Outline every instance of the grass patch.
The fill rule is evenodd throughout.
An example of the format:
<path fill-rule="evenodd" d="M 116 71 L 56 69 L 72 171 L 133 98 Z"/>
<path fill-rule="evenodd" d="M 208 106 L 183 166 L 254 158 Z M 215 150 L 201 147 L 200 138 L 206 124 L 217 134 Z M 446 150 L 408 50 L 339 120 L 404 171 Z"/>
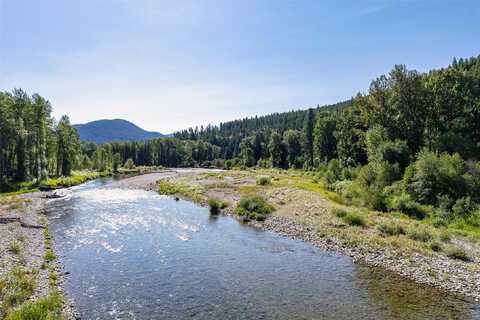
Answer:
<path fill-rule="evenodd" d="M 220 211 L 221 210 L 226 208 L 227 206 L 228 208 L 228 203 L 224 201 L 220 201 L 215 199 L 209 199 L 208 202 L 210 213 L 214 215 L 218 214 Z"/>
<path fill-rule="evenodd" d="M 358 213 L 352 212 L 348 212 L 342 219 L 344 222 L 352 226 L 354 226 L 365 227 L 367 224 L 363 216 Z"/>
<path fill-rule="evenodd" d="M 62 309 L 64 301 L 60 294 L 56 290 L 47 297 L 41 298 L 34 302 L 27 302 L 22 305 L 17 309 L 10 313 L 6 318 L 6 320 L 59 320 L 64 319 L 62 315 Z"/>
<path fill-rule="evenodd" d="M 38 191 L 40 189 L 55 189 L 63 187 L 68 187 L 80 184 L 93 179 L 110 175 L 109 172 L 81 171 L 74 171 L 71 176 L 65 177 L 52 178 L 41 181 L 18 182 L 10 184 L 7 191 L 10 191 L 7 193 L 3 193 L 2 195 L 10 196 L 14 195 L 18 195 L 26 193 Z"/>
<path fill-rule="evenodd" d="M 411 224 L 407 230 L 407 234 L 410 239 L 417 241 L 424 242 L 428 242 L 433 239 L 433 236 L 430 230 L 425 226 L 424 226 L 417 224 L 413 224 L 412 226 Z"/>
<path fill-rule="evenodd" d="M 175 184 L 165 180 L 161 180 L 157 182 L 158 188 L 158 192 L 163 195 L 173 195 L 182 193 L 182 188 Z"/>
<path fill-rule="evenodd" d="M 259 196 L 251 196 L 249 197 L 242 197 L 237 206 L 235 211 L 238 215 L 243 216 L 249 219 L 259 220 L 260 221 L 265 220 L 266 216 L 271 213 L 274 209 L 274 207 L 266 201 L 263 197 Z"/>
<path fill-rule="evenodd" d="M 169 196 L 176 195 L 180 195 L 193 201 L 198 203 L 203 201 L 204 199 L 201 193 L 201 190 L 196 189 L 192 186 L 186 186 L 180 183 L 175 183 L 168 180 L 162 179 L 157 182 L 158 190 L 160 194 Z"/>
<path fill-rule="evenodd" d="M 9 245 L 8 249 L 11 253 L 15 254 L 19 254 L 21 251 L 21 247 L 20 243 L 14 240 Z"/>
<path fill-rule="evenodd" d="M 339 218 L 344 218 L 347 214 L 348 212 L 342 209 L 337 208 L 333 208 L 331 211 L 331 213 L 335 216 Z"/>
<path fill-rule="evenodd" d="M 41 189 L 53 189 L 63 187 L 68 187 L 81 184 L 87 181 L 110 175 L 110 172 L 74 172 L 73 175 L 66 177 L 62 177 L 50 179 L 40 182 L 39 187 Z"/>
<path fill-rule="evenodd" d="M 233 187 L 230 183 L 222 181 L 221 181 L 213 183 L 207 184 L 204 186 L 209 189 L 222 189 L 231 188 Z"/>
<path fill-rule="evenodd" d="M 396 222 L 392 221 L 383 221 L 377 225 L 377 229 L 379 230 L 382 235 L 390 236 L 394 236 L 398 235 L 405 234 L 405 230 L 403 226 L 400 224 Z"/>
<path fill-rule="evenodd" d="M 52 249 L 46 249 L 44 257 L 44 260 L 48 263 L 54 261 L 56 258 L 56 256 Z"/>
<path fill-rule="evenodd" d="M 21 208 L 24 202 L 27 202 L 27 199 L 15 196 L 19 193 L 10 193 L 8 194 L 1 194 L 0 197 L 0 206 L 4 206 L 8 210 L 13 210 Z"/>
<path fill-rule="evenodd" d="M 271 185 L 272 183 L 272 178 L 269 176 L 260 176 L 256 177 L 256 184 L 262 186 Z"/>
<path fill-rule="evenodd" d="M 252 195 L 253 197 L 259 191 L 259 187 L 255 185 L 242 185 L 238 187 L 237 188 L 238 192 L 244 194 Z"/>
<path fill-rule="evenodd" d="M 432 251 L 439 252 L 443 251 L 443 247 L 442 243 L 438 242 L 440 241 L 433 241 L 432 242 L 431 241 L 430 246 L 429 246 Z"/>
<path fill-rule="evenodd" d="M 41 221 L 46 228 L 44 230 L 44 241 L 46 250 L 44 257 L 44 262 L 41 267 L 43 269 L 49 269 L 49 282 L 51 291 L 48 296 L 31 301 L 36 286 L 34 276 L 39 270 L 28 271 L 22 268 L 14 268 L 0 279 L 0 318 L 8 320 L 60 320 L 64 319 L 62 312 L 64 301 L 58 289 L 58 275 L 54 266 L 49 264 L 57 258 L 51 248 L 51 243 L 52 239 L 48 229 L 47 221 Z"/>
<path fill-rule="evenodd" d="M 0 281 L 0 318 L 3 312 L 4 317 L 13 308 L 28 300 L 33 293 L 35 288 L 35 281 L 29 272 L 21 268 L 14 268 L 4 276 Z"/>
<path fill-rule="evenodd" d="M 467 254 L 465 250 L 457 246 L 451 245 L 450 247 L 449 245 L 445 251 L 445 252 L 448 257 L 454 259 L 468 262 L 472 260 L 471 259 L 469 255 Z"/>
<path fill-rule="evenodd" d="M 326 190 L 322 183 L 313 181 L 313 179 L 309 177 L 305 177 L 293 176 L 294 177 L 289 177 L 280 181 L 279 184 L 282 185 L 289 186 L 291 182 L 296 188 L 308 191 L 314 192 L 321 195 L 321 196 L 334 202 L 340 204 L 344 204 L 345 202 L 343 198 L 336 193 L 331 191 Z"/>

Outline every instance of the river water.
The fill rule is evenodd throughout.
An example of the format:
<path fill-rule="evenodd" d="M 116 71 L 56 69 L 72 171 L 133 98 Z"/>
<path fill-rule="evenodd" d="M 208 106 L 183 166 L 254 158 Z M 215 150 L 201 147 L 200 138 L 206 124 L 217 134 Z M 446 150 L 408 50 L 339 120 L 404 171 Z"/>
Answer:
<path fill-rule="evenodd" d="M 147 191 L 119 188 L 111 179 L 102 179 L 73 188 L 68 198 L 49 201 L 48 207 L 51 229 L 55 238 L 56 250 L 69 275 L 65 284 L 66 294 L 73 299 L 82 319 L 480 319 L 480 309 L 477 305 L 429 288 L 424 288 L 380 270 L 354 264 L 350 258 L 341 255 L 323 251 L 303 242 L 288 239 L 244 225 L 229 217 L 211 217 L 207 209 L 186 201 L 179 201 Z"/>

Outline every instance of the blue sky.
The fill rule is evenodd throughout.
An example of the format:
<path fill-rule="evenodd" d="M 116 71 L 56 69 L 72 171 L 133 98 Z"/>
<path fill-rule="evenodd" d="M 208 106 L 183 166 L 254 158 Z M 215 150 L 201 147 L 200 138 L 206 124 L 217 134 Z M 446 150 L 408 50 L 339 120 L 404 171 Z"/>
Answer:
<path fill-rule="evenodd" d="M 468 57 L 480 54 L 480 1 L 454 0 L 349 0 L 179 0 L 175 1 L 149 0 L 0 0 L 0 90 L 22 87 L 30 93 L 37 92 L 49 99 L 54 107 L 54 115 L 69 114 L 73 123 L 81 123 L 101 118 L 122 118 L 130 120 L 147 129 L 168 132 L 192 126 L 219 122 L 244 117 L 338 102 L 367 89 L 372 78 L 389 71 L 394 64 L 401 63 L 421 71 L 446 66 L 455 57 Z"/>

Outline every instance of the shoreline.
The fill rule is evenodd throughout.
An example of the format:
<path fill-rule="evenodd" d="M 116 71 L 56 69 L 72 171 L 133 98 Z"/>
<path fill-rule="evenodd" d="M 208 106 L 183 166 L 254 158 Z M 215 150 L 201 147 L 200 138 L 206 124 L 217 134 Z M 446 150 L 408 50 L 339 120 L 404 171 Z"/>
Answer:
<path fill-rule="evenodd" d="M 37 191 L 20 195 L 8 196 L 3 198 L 5 204 L 0 206 L 0 237 L 2 241 L 0 245 L 0 278 L 13 277 L 14 281 L 28 281 L 30 289 L 24 293 L 24 297 L 12 305 L 6 306 L 4 310 L 0 310 L 0 317 L 5 317 L 10 313 L 29 304 L 34 304 L 42 299 L 50 299 L 59 295 L 64 301 L 60 311 L 56 305 L 50 312 L 56 313 L 61 312 L 65 319 L 75 319 L 73 308 L 65 296 L 62 286 L 65 280 L 65 276 L 62 265 L 55 253 L 54 240 L 49 231 L 49 221 L 45 211 L 45 205 L 49 199 L 46 198 L 47 192 Z M 24 278 L 17 279 L 13 276 L 16 272 L 20 272 Z M 12 244 L 18 246 L 16 250 L 12 250 Z"/>
<path fill-rule="evenodd" d="M 280 208 L 271 215 L 264 221 L 248 221 L 250 226 L 289 238 L 306 242 L 320 249 L 333 252 L 351 257 L 355 263 L 381 269 L 423 286 L 428 286 L 476 303 L 480 302 L 480 273 L 465 266 L 478 265 L 478 262 L 465 263 L 438 256 L 427 256 L 419 254 L 409 255 L 386 247 L 379 250 L 372 250 L 368 247 L 348 245 L 348 239 L 341 239 L 332 235 L 319 232 L 318 226 L 306 223 L 301 223 L 290 217 L 282 216 Z M 11 211 L 7 211 L 8 216 L 18 216 L 25 221 L 25 227 L 18 221 L 0 224 L 0 235 L 4 236 L 12 224 L 26 236 L 23 253 L 27 255 L 28 261 L 25 267 L 38 269 L 36 276 L 37 290 L 30 300 L 36 300 L 47 295 L 53 290 L 58 289 L 64 299 L 63 312 L 66 319 L 77 319 L 79 315 L 75 310 L 75 303 L 65 291 L 64 284 L 68 276 L 65 272 L 60 258 L 56 258 L 50 262 L 50 268 L 41 268 L 48 247 L 43 234 L 48 226 L 48 216 L 46 212 L 48 205 L 47 192 L 34 192 L 17 197 L 23 199 L 20 207 Z M 177 170 L 176 169 L 138 175 L 114 182 L 119 188 L 131 188 L 158 191 L 157 183 L 161 180 L 173 183 L 196 182 L 206 180 L 211 182 L 211 175 L 224 174 L 230 173 L 205 169 Z M 230 206 L 223 210 L 221 214 L 230 216 L 237 220 L 241 221 L 240 217 L 233 212 L 234 205 L 240 197 L 236 190 L 218 186 L 194 193 L 181 193 L 174 195 L 208 208 L 207 200 L 213 195 L 218 198 L 230 200 Z M 0 276 L 6 275 L 5 260 L 10 261 L 12 253 L 6 259 L 3 255 L 0 267 Z M 436 270 L 441 270 L 453 276 L 446 279 L 433 276 Z M 54 286 L 51 284 L 49 272 L 54 272 L 56 279 Z M 270 194 L 263 189 L 260 194 L 270 196 Z M 5 210 L 0 213 L 0 217 L 5 217 Z M 32 228 L 28 226 L 44 226 L 41 228 Z M 54 238 L 52 248 L 54 250 Z"/>
<path fill-rule="evenodd" d="M 467 262 L 451 259 L 434 252 L 427 254 L 402 252 L 401 248 L 397 249 L 385 246 L 373 248 L 365 244 L 358 245 L 354 242 L 358 239 L 337 237 L 327 232 L 325 233 L 313 223 L 301 223 L 293 218 L 277 212 L 283 210 L 276 210 L 263 221 L 249 221 L 248 224 L 262 230 L 272 232 L 289 238 L 303 241 L 323 250 L 335 252 L 351 257 L 355 263 L 383 269 L 410 281 L 455 295 L 460 298 L 464 298 L 476 303 L 480 302 L 480 268 L 478 260 Z M 180 185 L 180 192 L 174 195 L 208 208 L 208 199 L 213 198 L 230 202 L 230 206 L 223 210 L 221 214 L 231 216 L 238 220 L 242 219 L 234 213 L 233 207 L 240 197 L 236 193 L 239 189 L 251 187 L 242 185 L 237 189 L 231 187 L 217 185 L 213 188 L 208 187 L 204 189 L 192 187 L 195 183 L 209 181 L 205 184 L 216 183 L 207 174 L 207 178 L 198 174 L 178 175 L 163 178 L 170 183 Z M 261 189 L 260 194 L 271 200 L 271 193 Z M 300 206 L 307 211 L 308 202 Z M 149 185 L 145 189 L 154 191 L 153 186 Z M 187 183 L 191 189 L 182 189 Z M 340 224 L 339 228 L 348 228 Z M 248 190 L 247 194 L 253 191 Z M 227 177 L 229 172 L 225 172 Z M 288 189 L 285 193 L 289 193 Z"/>

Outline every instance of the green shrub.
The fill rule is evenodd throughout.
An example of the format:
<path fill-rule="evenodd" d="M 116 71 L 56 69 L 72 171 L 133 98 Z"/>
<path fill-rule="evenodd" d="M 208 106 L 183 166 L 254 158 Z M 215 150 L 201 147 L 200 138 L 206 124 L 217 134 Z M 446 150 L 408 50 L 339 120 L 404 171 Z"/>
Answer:
<path fill-rule="evenodd" d="M 123 167 L 126 169 L 133 169 L 135 166 L 134 161 L 130 158 L 128 159 L 127 159 Z"/>
<path fill-rule="evenodd" d="M 342 175 L 342 170 L 343 170 L 338 159 L 331 159 L 326 166 L 322 166 L 320 170 L 319 174 L 323 183 L 327 189 L 332 190 L 333 190 L 333 185 L 338 181 L 339 181 L 343 180 Z"/>
<path fill-rule="evenodd" d="M 381 162 L 385 161 L 393 164 L 397 163 L 401 168 L 405 168 L 408 164 L 410 160 L 410 151 L 406 142 L 407 141 L 399 140 L 391 141 L 388 136 L 387 130 L 383 127 L 377 125 L 367 131 L 366 136 L 366 145 L 368 158 L 369 162 Z"/>
<path fill-rule="evenodd" d="M 451 258 L 454 259 L 465 261 L 471 261 L 471 259 L 467 253 L 466 252 L 466 251 L 461 248 L 460 247 L 451 245 L 452 246 L 448 246 L 446 250 L 446 255 Z"/>
<path fill-rule="evenodd" d="M 56 259 L 56 256 L 52 249 L 47 249 L 44 256 L 44 260 L 47 262 L 50 262 Z"/>
<path fill-rule="evenodd" d="M 158 186 L 158 192 L 163 195 L 174 195 L 181 192 L 180 188 L 174 184 L 169 182 L 165 180 L 159 180 L 157 184 Z"/>
<path fill-rule="evenodd" d="M 272 180 L 270 176 L 258 176 L 256 179 L 256 184 L 259 185 L 263 186 L 267 185 L 271 185 L 272 183 L 271 179 Z"/>
<path fill-rule="evenodd" d="M 424 209 L 417 203 L 411 199 L 410 195 L 403 193 L 397 196 L 393 196 L 389 204 L 387 205 L 389 210 L 397 210 L 408 215 L 408 216 L 419 219 L 422 219 L 426 217 L 426 213 Z"/>
<path fill-rule="evenodd" d="M 439 235 L 440 240 L 443 242 L 447 243 L 451 241 L 451 237 L 447 230 L 442 230 Z"/>
<path fill-rule="evenodd" d="M 9 244 L 9 248 L 8 248 L 10 252 L 15 254 L 19 254 L 21 250 L 21 244 L 14 240 Z"/>
<path fill-rule="evenodd" d="M 440 252 L 443 251 L 443 246 L 440 242 L 436 241 L 432 241 L 430 244 L 430 249 L 436 252 Z"/>
<path fill-rule="evenodd" d="M 6 320 L 63 320 L 62 309 L 64 302 L 62 297 L 58 292 L 54 292 L 48 296 L 41 298 L 34 302 L 30 301 L 22 305 L 17 309 L 7 316 Z"/>
<path fill-rule="evenodd" d="M 354 183 L 353 181 L 347 180 L 341 180 L 343 181 L 338 181 L 332 185 L 332 189 L 339 195 L 344 199 L 348 199 L 346 200 L 351 201 L 358 199 L 361 195 L 361 188 L 359 188 L 358 184 Z"/>
<path fill-rule="evenodd" d="M 378 230 L 384 235 L 393 236 L 398 235 L 405 234 L 405 230 L 403 226 L 400 224 L 396 222 L 388 221 L 382 221 L 377 227 Z"/>
<path fill-rule="evenodd" d="M 387 195 L 384 191 L 385 187 L 390 186 L 395 180 L 399 178 L 399 172 L 400 170 L 398 164 L 391 164 L 385 161 L 383 162 L 376 162 L 370 163 L 360 169 L 356 182 L 360 187 L 360 196 L 367 207 L 376 210 L 385 211 L 387 208 Z"/>
<path fill-rule="evenodd" d="M 361 227 L 366 226 L 366 222 L 364 219 L 360 214 L 350 212 L 346 214 L 342 219 L 344 222 L 352 226 L 359 226 Z"/>
<path fill-rule="evenodd" d="M 347 211 L 346 211 L 342 209 L 337 208 L 333 208 L 331 211 L 333 215 L 338 216 L 336 217 L 342 218 L 346 216 L 347 215 Z"/>
<path fill-rule="evenodd" d="M 433 236 L 430 230 L 425 226 L 420 225 L 418 224 L 414 224 L 416 225 L 412 225 L 407 229 L 407 233 L 408 237 L 415 241 L 428 242 L 433 239 Z"/>
<path fill-rule="evenodd" d="M 452 212 L 455 218 L 466 218 L 470 217 L 477 208 L 477 205 L 473 203 L 473 202 L 470 197 L 463 197 L 461 198 L 456 200 L 455 204 L 452 207 Z"/>
<path fill-rule="evenodd" d="M 0 280 L 0 298 L 3 302 L 0 306 L 0 312 L 3 309 L 8 309 L 19 305 L 29 299 L 33 293 L 35 288 L 35 283 L 33 277 L 27 272 L 23 269 L 19 268 L 14 268 L 3 276 Z"/>
<path fill-rule="evenodd" d="M 221 205 L 219 201 L 214 199 L 209 199 L 208 202 L 210 213 L 214 215 L 218 214 L 221 208 Z"/>
<path fill-rule="evenodd" d="M 386 197 L 381 189 L 378 188 L 374 186 L 371 187 L 367 188 L 366 188 L 360 191 L 360 195 L 364 205 L 369 208 L 375 210 L 382 211 L 386 211 Z"/>
<path fill-rule="evenodd" d="M 417 201 L 424 204 L 429 204 L 439 206 L 439 197 L 446 196 L 452 199 L 457 199 L 468 196 L 472 193 L 472 195 L 478 195 L 479 191 L 472 187 L 472 176 L 467 170 L 468 168 L 466 162 L 457 154 L 450 155 L 446 154 L 438 155 L 429 151 L 420 152 L 417 160 L 414 164 L 412 169 L 405 173 L 409 175 L 408 179 L 404 176 L 404 180 L 407 184 L 407 190 L 413 197 Z"/>
<path fill-rule="evenodd" d="M 263 197 L 259 196 L 251 196 L 249 197 L 242 197 L 238 204 L 236 209 L 236 213 L 241 216 L 244 216 L 250 219 L 260 220 L 264 220 L 268 214 L 269 214 L 274 210 L 273 206 L 268 203 Z"/>
<path fill-rule="evenodd" d="M 220 209 L 224 209 L 228 207 L 229 207 L 230 203 L 229 205 L 229 202 L 225 201 L 219 201 L 219 205 Z"/>
<path fill-rule="evenodd" d="M 465 222 L 469 225 L 473 226 L 474 227 L 480 228 L 480 211 L 478 208 L 476 211 L 472 213 L 469 217 L 465 218 Z"/>
<path fill-rule="evenodd" d="M 464 197 L 453 201 L 449 196 L 440 196 L 438 201 L 440 206 L 434 210 L 434 219 L 433 224 L 437 227 L 446 227 L 451 224 L 453 224 L 459 227 L 469 225 L 475 227 L 480 227 L 480 210 L 477 204 L 473 202 L 470 197 Z"/>

